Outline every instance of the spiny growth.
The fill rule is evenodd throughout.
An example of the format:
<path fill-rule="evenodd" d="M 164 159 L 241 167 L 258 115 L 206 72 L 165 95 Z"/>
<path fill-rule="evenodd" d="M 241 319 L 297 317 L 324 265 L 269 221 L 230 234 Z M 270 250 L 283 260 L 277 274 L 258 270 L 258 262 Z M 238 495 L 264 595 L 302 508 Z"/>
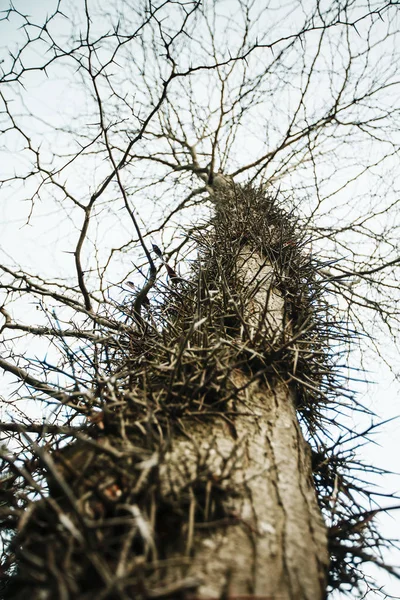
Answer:
<path fill-rule="evenodd" d="M 82 352 L 75 348 L 74 355 L 93 376 L 91 395 L 76 405 L 69 426 L 45 437 L 47 444 L 31 443 L 31 457 L 18 461 L 6 461 L 3 483 L 2 527 L 15 532 L 9 545 L 5 566 L 16 565 L 7 588 L 7 598 L 25 598 L 29 588 L 31 598 L 55 598 L 65 593 L 81 598 L 120 598 L 125 592 L 136 598 L 175 598 L 198 586 L 197 581 L 181 579 L 170 591 L 166 585 L 157 596 L 168 548 L 179 552 L 185 539 L 187 561 L 197 551 L 192 545 L 193 528 L 205 531 L 226 526 L 240 518 L 230 510 L 230 500 L 243 493 L 234 478 L 241 442 L 236 430 L 236 417 L 244 412 L 237 397 L 248 387 L 284 385 L 293 391 L 296 407 L 312 447 L 314 477 L 319 503 L 330 526 L 331 588 L 357 582 L 359 562 L 370 558 L 366 550 L 381 543 L 371 527 L 371 518 L 353 496 L 362 497 L 363 486 L 351 472 L 347 457 L 340 448 L 326 446 L 333 429 L 329 409 L 341 410 L 342 392 L 333 345 L 345 343 L 348 337 L 324 299 L 325 283 L 315 258 L 305 250 L 307 240 L 297 227 L 294 216 L 285 212 L 274 197 L 250 186 L 233 186 L 218 190 L 214 195 L 215 215 L 197 236 L 198 256 L 187 279 L 159 291 L 166 300 L 150 307 L 151 321 L 137 323 L 130 313 L 131 325 L 116 332 L 103 326 L 103 344 Z M 222 423 L 234 443 L 228 460 L 217 462 L 212 437 L 206 450 L 194 447 L 191 432 L 203 423 Z M 187 440 L 188 451 L 198 453 L 193 464 L 183 453 L 178 464 L 173 458 L 175 440 Z M 242 274 L 251 260 L 258 260 L 259 270 L 246 280 Z M 246 375 L 245 384 L 239 390 L 235 377 L 238 372 Z M 272 318 L 277 303 L 282 309 L 281 319 Z M 88 424 L 73 426 L 84 414 Z M 16 501 L 9 501 L 13 491 L 17 492 Z M 47 596 L 40 596 L 42 588 L 48 589 Z"/>

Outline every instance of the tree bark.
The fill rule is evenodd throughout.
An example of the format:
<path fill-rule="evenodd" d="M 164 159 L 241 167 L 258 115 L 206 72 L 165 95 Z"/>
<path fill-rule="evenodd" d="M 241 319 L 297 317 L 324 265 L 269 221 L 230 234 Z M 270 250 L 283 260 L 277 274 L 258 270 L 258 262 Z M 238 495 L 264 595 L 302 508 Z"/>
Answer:
<path fill-rule="evenodd" d="M 311 464 L 308 447 L 303 438 L 293 405 L 293 395 L 284 384 L 268 390 L 256 384 L 248 386 L 245 375 L 237 371 L 232 376 L 232 384 L 240 388 L 245 386 L 247 391 L 238 393 L 237 402 L 245 416 L 236 416 L 235 423 L 238 439 L 233 439 L 226 425 L 214 423 L 212 427 L 190 427 L 190 440 L 175 441 L 174 449 L 167 457 L 168 470 L 167 485 L 180 487 L 177 475 L 180 471 L 195 473 L 199 458 L 207 463 L 216 485 L 229 475 L 229 485 L 235 489 L 235 496 L 231 501 L 227 517 L 220 522 L 210 523 L 207 528 L 197 528 L 188 515 L 186 553 L 195 555 L 186 573 L 202 581 L 197 596 L 201 598 L 229 598 L 237 596 L 260 596 L 282 600 L 316 600 L 325 597 L 328 561 L 326 529 L 318 506 L 312 480 Z M 175 580 L 179 573 L 172 571 L 167 579 Z"/>

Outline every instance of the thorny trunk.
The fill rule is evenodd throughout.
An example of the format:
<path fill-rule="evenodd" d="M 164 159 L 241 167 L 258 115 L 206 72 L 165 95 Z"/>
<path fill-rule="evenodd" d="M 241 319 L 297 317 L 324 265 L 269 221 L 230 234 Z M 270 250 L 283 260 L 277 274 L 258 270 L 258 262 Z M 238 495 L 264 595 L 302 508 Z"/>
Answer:
<path fill-rule="evenodd" d="M 195 465 L 196 457 L 193 448 L 204 458 L 209 455 L 208 465 L 217 479 L 235 463 L 230 484 L 240 493 L 232 499 L 230 509 L 230 524 L 213 532 L 198 530 L 193 533 L 193 524 L 189 520 L 187 550 L 194 550 L 194 557 L 189 572 L 204 581 L 198 591 L 198 598 L 250 597 L 259 595 L 280 600 L 316 600 L 325 596 L 328 563 L 327 534 L 317 502 L 312 476 L 311 454 L 300 429 L 295 410 L 295 393 L 286 383 L 252 381 L 252 375 L 238 368 L 231 371 L 227 385 L 235 390 L 232 409 L 235 413 L 235 436 L 230 436 L 228 428 L 220 423 L 191 429 L 191 442 L 177 442 L 174 452 L 168 458 L 171 480 L 176 482 L 182 460 L 190 468 L 190 459 Z M 274 268 L 261 253 L 246 242 L 240 248 L 233 265 L 237 288 L 246 292 L 238 301 L 243 304 L 241 328 L 246 328 L 246 339 L 249 346 L 257 339 L 268 339 L 271 345 L 285 333 L 290 336 L 291 328 L 287 320 L 285 301 L 275 284 Z M 223 208 L 235 222 L 233 198 L 231 207 Z M 223 202 L 227 203 L 231 194 L 229 188 L 223 192 Z"/>
<path fill-rule="evenodd" d="M 121 357 L 118 374 L 98 392 L 103 430 L 93 433 L 93 425 L 87 430 L 97 447 L 84 444 L 84 457 L 76 449 L 83 443 L 76 441 L 58 454 L 40 454 L 46 466 L 52 501 L 41 500 L 25 515 L 15 544 L 18 568 L 8 597 L 35 599 L 76 598 L 170 598 L 228 599 L 239 596 L 270 598 L 274 600 L 317 600 L 325 597 L 328 562 L 327 536 L 313 486 L 310 453 L 295 415 L 305 396 L 295 377 L 316 339 L 307 336 L 312 313 L 307 298 L 307 285 L 297 277 L 304 260 L 293 247 L 294 226 L 275 208 L 272 200 L 251 189 L 234 187 L 215 191 L 215 215 L 208 230 L 199 237 L 200 257 L 190 282 L 176 284 L 164 313 L 166 325 L 162 333 L 133 331 L 129 341 L 129 359 Z"/>

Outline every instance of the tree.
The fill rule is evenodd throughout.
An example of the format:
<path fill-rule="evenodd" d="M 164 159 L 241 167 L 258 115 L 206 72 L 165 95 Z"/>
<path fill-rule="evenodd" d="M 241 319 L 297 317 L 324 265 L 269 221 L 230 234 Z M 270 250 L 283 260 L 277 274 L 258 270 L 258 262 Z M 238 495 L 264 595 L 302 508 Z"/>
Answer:
<path fill-rule="evenodd" d="M 42 235 L 56 250 L 39 266 L 27 256 L 19 267 L 18 250 L 2 264 L 4 348 L 0 364 L 15 388 L 7 404 L 11 417 L 0 425 L 9 442 L 3 453 L 2 525 L 4 545 L 5 598 L 64 598 L 231 598 L 236 597 L 323 598 L 327 588 L 355 588 L 362 561 L 382 562 L 375 551 L 383 544 L 372 520 L 381 507 L 362 477 L 370 469 L 353 456 L 354 447 L 371 433 L 353 434 L 345 418 L 349 410 L 365 411 L 345 382 L 346 369 L 361 369 L 353 357 L 375 339 L 375 328 L 396 340 L 398 314 L 394 300 L 398 262 L 394 166 L 398 145 L 398 31 L 396 2 L 292 5 L 278 9 L 260 2 L 119 2 L 107 11 L 93 2 L 50 5 L 46 15 L 29 16 L 15 5 L 3 12 L 3 23 L 23 31 L 2 66 L 2 130 L 10 154 L 1 186 L 19 202 L 30 200 L 26 223 L 40 229 L 40 216 L 47 215 Z M 370 191 L 357 188 L 365 178 Z"/>

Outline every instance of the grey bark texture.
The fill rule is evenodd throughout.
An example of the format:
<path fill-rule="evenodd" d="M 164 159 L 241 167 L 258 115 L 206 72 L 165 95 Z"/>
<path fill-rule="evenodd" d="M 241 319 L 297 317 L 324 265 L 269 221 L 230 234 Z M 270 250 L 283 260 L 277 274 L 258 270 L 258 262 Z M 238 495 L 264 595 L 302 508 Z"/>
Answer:
<path fill-rule="evenodd" d="M 240 388 L 246 385 L 246 393 L 238 393 L 239 410 L 247 415 L 235 419 L 238 440 L 233 440 L 227 428 L 218 423 L 209 428 L 199 427 L 191 429 L 191 441 L 177 441 L 171 454 L 167 456 L 169 480 L 173 486 L 179 486 L 177 475 L 182 469 L 186 472 L 196 465 L 200 457 L 208 458 L 208 465 L 217 480 L 234 467 L 230 483 L 238 492 L 229 505 L 229 514 L 223 527 L 216 527 L 216 531 L 197 529 L 189 536 L 191 528 L 190 518 L 188 524 L 189 550 L 194 552 L 188 573 L 202 581 L 197 594 L 198 598 L 228 598 L 238 596 L 260 596 L 283 600 L 316 600 L 325 597 L 328 557 L 326 528 L 322 519 L 313 485 L 308 447 L 303 438 L 295 413 L 292 395 L 286 386 L 282 385 L 270 390 L 255 384 L 247 387 L 244 374 L 236 372 L 232 377 L 232 384 Z"/>

